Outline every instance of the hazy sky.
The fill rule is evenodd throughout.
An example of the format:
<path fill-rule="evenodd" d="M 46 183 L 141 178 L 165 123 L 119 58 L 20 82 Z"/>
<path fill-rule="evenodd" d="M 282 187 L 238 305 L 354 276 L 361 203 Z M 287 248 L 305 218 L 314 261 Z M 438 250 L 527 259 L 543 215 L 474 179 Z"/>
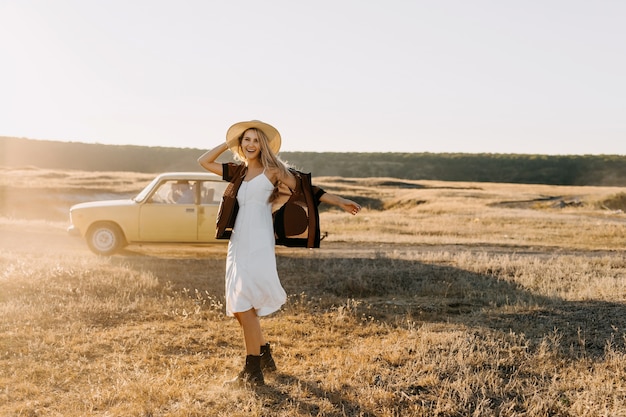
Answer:
<path fill-rule="evenodd" d="M 192 0 L 0 0 L 0 136 L 112 144 L 209 148 L 219 144 L 231 123 L 257 118 L 275 125 L 283 133 L 283 151 L 390 152 L 472 152 L 552 154 L 626 154 L 626 0 L 354 0 L 280 1 Z"/>

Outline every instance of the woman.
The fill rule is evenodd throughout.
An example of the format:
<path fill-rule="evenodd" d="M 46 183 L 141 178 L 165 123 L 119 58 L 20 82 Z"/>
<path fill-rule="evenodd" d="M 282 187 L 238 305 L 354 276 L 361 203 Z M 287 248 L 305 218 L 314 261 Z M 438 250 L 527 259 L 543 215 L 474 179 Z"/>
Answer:
<path fill-rule="evenodd" d="M 243 329 L 246 354 L 245 367 L 231 383 L 249 382 L 255 385 L 264 385 L 263 371 L 272 371 L 276 369 L 269 346 L 262 332 L 259 317 L 268 315 L 280 309 L 286 300 L 286 294 L 280 283 L 276 268 L 276 261 L 274 249 L 276 240 L 272 214 L 272 202 L 277 198 L 279 186 L 285 186 L 292 190 L 307 188 L 298 171 L 291 169 L 277 157 L 281 142 L 281 135 L 273 126 L 259 121 L 248 121 L 234 124 L 226 133 L 226 142 L 203 154 L 198 160 L 201 166 L 230 182 L 221 205 L 218 217 L 217 238 L 230 238 L 226 263 L 226 314 L 236 318 Z M 304 190 L 300 195 L 316 195 L 319 201 L 335 205 L 354 215 L 362 208 L 355 202 L 326 192 L 316 187 L 308 187 L 315 190 Z M 230 148 L 236 159 L 243 164 L 217 163 L 216 158 Z M 317 206 L 309 204 L 307 216 L 317 216 Z M 318 227 L 313 223 L 308 223 L 313 228 Z"/>

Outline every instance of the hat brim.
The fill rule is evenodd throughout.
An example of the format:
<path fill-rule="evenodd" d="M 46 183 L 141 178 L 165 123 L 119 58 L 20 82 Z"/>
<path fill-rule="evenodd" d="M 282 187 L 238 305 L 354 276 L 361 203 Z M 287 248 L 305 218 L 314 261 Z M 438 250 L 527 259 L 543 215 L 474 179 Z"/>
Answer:
<path fill-rule="evenodd" d="M 226 142 L 229 146 L 230 150 L 236 155 L 240 155 L 238 139 L 240 135 L 250 128 L 255 128 L 261 130 L 267 136 L 270 149 L 275 155 L 279 152 L 281 145 L 281 136 L 277 129 L 266 123 L 256 120 L 246 121 L 233 124 L 228 130 L 226 134 Z"/>

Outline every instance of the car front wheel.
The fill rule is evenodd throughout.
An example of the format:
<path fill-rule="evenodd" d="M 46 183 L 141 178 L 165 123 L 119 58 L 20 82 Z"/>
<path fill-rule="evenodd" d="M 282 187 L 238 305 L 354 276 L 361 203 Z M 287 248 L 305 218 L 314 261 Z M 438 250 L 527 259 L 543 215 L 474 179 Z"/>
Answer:
<path fill-rule="evenodd" d="M 88 246 L 91 251 L 99 255 L 108 256 L 113 254 L 123 247 L 126 243 L 122 232 L 116 224 L 112 223 L 98 223 L 91 226 L 88 231 L 86 237 L 86 241 Z"/>

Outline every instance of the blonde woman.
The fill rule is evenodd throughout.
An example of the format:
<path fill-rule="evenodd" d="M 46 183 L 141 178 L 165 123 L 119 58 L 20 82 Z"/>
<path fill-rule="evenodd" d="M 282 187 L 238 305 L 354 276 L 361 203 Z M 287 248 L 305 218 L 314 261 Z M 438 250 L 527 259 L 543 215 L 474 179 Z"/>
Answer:
<path fill-rule="evenodd" d="M 286 300 L 286 294 L 280 282 L 276 268 L 275 245 L 277 241 L 294 246 L 319 247 L 319 221 L 317 206 L 321 201 L 337 206 L 354 215 L 362 208 L 354 201 L 332 194 L 310 184 L 310 176 L 291 169 L 277 156 L 281 143 L 281 136 L 277 129 L 264 122 L 254 120 L 236 123 L 226 133 L 226 142 L 203 154 L 198 161 L 203 168 L 220 176 L 229 183 L 223 197 L 218 216 L 216 237 L 230 239 L 227 253 L 225 282 L 227 315 L 234 316 L 242 327 L 246 354 L 245 366 L 235 379 L 227 382 L 240 384 L 246 382 L 256 385 L 264 385 L 263 371 L 272 371 L 277 368 L 262 330 L 259 318 L 279 310 Z M 288 203 L 293 208 L 280 215 L 281 226 L 276 230 L 275 224 L 277 216 L 272 213 L 281 188 L 291 191 Z M 215 160 L 229 148 L 239 163 L 219 163 Z M 281 230 L 279 240 L 275 231 Z"/>

